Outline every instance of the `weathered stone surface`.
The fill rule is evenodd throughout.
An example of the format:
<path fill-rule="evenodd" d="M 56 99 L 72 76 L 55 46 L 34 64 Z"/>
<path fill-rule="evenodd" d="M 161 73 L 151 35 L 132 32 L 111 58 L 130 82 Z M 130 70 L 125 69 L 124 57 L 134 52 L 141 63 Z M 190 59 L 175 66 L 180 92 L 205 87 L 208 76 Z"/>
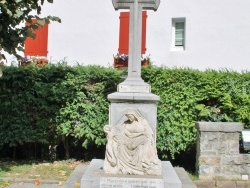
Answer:
<path fill-rule="evenodd" d="M 141 39 L 142 31 L 141 33 L 142 25 L 142 13 L 141 13 L 143 9 L 154 10 L 156 11 L 159 6 L 160 2 L 160 0 L 145 0 L 147 1 L 135 0 L 131 1 L 125 0 L 112 0 L 113 5 L 115 9 L 115 10 L 124 9 L 129 9 L 130 13 L 129 32 L 129 57 L 128 72 L 128 76 L 125 81 L 119 84 L 118 87 L 118 92 L 125 93 L 150 93 L 151 91 L 150 85 L 144 82 L 141 77 Z"/>
<path fill-rule="evenodd" d="M 238 155 L 239 153 L 239 133 L 237 132 L 233 133 L 229 132 L 230 133 L 221 133 L 220 138 L 221 147 L 219 152 L 221 153 L 219 154 L 223 154 Z"/>
<path fill-rule="evenodd" d="M 246 181 L 236 181 L 236 187 L 239 188 L 250 188 L 250 183 Z"/>
<path fill-rule="evenodd" d="M 218 152 L 214 151 L 210 151 L 206 150 L 208 151 L 202 151 L 201 153 L 205 156 L 217 156 Z"/>
<path fill-rule="evenodd" d="M 222 172 L 221 176 L 225 176 L 225 178 L 229 178 L 230 180 L 230 176 L 232 178 L 236 178 L 240 179 L 241 177 L 241 173 L 243 172 L 243 168 L 242 170 L 241 165 L 223 165 L 221 166 Z"/>
<path fill-rule="evenodd" d="M 108 97 L 109 101 L 113 102 L 113 103 L 117 102 L 122 103 L 120 102 L 132 103 L 136 102 L 145 103 L 152 103 L 157 104 L 160 99 L 160 97 L 154 94 L 150 93 L 151 94 L 143 93 L 134 93 L 132 92 L 128 93 L 114 92 L 116 93 L 109 94 Z"/>
<path fill-rule="evenodd" d="M 199 159 L 199 164 L 203 165 L 201 164 L 208 165 L 217 165 L 221 163 L 221 157 L 213 156 L 214 157 L 208 156 L 201 156 Z"/>
<path fill-rule="evenodd" d="M 246 164 L 242 165 L 243 167 L 243 172 L 244 174 L 248 174 L 250 177 L 250 164 Z"/>
<path fill-rule="evenodd" d="M 148 176 L 142 177 L 141 177 L 121 176 L 102 176 L 100 179 L 100 188 L 104 188 L 119 187 L 123 188 L 140 187 L 145 187 L 160 188 L 164 188 L 164 184 L 163 179 L 162 177 L 146 177 Z"/>
<path fill-rule="evenodd" d="M 230 142 L 229 147 L 229 154 L 232 155 L 238 155 L 239 153 L 239 146 L 240 148 L 239 143 L 239 138 L 238 140 L 233 142 L 233 141 Z"/>
<path fill-rule="evenodd" d="M 219 178 L 230 179 L 234 178 L 241 179 L 242 174 L 250 175 L 250 154 L 239 154 L 239 141 L 240 135 L 239 131 L 243 128 L 239 123 L 222 123 L 204 122 L 200 122 L 196 124 L 198 129 L 197 138 L 197 160 L 196 168 L 200 178 L 203 179 L 208 179 Z"/>
<path fill-rule="evenodd" d="M 215 188 L 216 187 L 215 182 L 215 181 L 200 180 L 198 180 L 194 181 L 194 182 L 197 187 L 198 188 Z"/>
<path fill-rule="evenodd" d="M 239 133 L 237 132 L 230 132 L 228 133 L 221 133 L 221 142 L 226 141 L 230 141 L 230 140 L 234 141 L 238 141 L 239 139 Z"/>
<path fill-rule="evenodd" d="M 222 165 L 240 165 L 242 162 L 240 155 L 235 155 L 237 156 L 233 155 L 234 156 L 230 155 L 232 156 L 228 155 L 230 156 L 224 156 L 222 159 Z"/>
<path fill-rule="evenodd" d="M 241 156 L 242 163 L 249 164 L 250 164 L 250 154 L 243 154 L 239 155 Z"/>
<path fill-rule="evenodd" d="M 162 161 L 162 175 L 160 176 L 150 176 L 148 175 L 144 176 L 134 175 L 110 175 L 110 177 L 114 177 L 127 178 L 127 177 L 132 178 L 137 178 L 138 182 L 139 181 L 145 178 L 146 178 L 150 179 L 155 178 L 157 179 L 162 178 L 164 183 L 164 188 L 195 188 L 194 186 L 190 186 L 193 184 L 186 183 L 185 182 L 183 187 L 182 183 L 179 178 L 173 167 L 169 161 Z M 103 172 L 103 165 L 104 161 L 99 159 L 93 159 L 84 174 L 81 179 L 81 188 L 100 188 L 100 183 L 101 177 L 107 177 L 108 175 Z M 120 187 L 124 188 L 121 186 L 120 186 Z"/>
<path fill-rule="evenodd" d="M 185 170 L 183 168 L 179 167 L 175 167 L 175 169 L 174 167 L 175 171 L 180 179 L 182 183 L 182 188 L 196 188 L 195 184 L 192 182 L 189 176 Z"/>
<path fill-rule="evenodd" d="M 241 124 L 237 122 L 198 122 L 197 121 L 196 126 L 199 131 L 206 132 L 238 132 L 242 131 L 243 127 L 242 124 Z"/>
<path fill-rule="evenodd" d="M 106 147 L 106 151 L 104 165 L 104 172 L 107 174 L 122 174 L 145 175 L 161 175 L 161 162 L 158 158 L 157 153 L 154 136 L 153 132 L 145 118 L 141 114 L 138 110 L 134 109 L 128 109 L 126 113 L 127 120 L 120 125 L 111 126 L 107 124 L 104 128 L 104 132 L 106 133 L 108 141 Z"/>
<path fill-rule="evenodd" d="M 149 0 L 145 1 L 140 1 L 139 0 L 139 4 L 140 2 L 142 7 L 146 7 L 146 9 L 153 10 L 157 10 L 160 4 L 160 0 Z M 116 10 L 121 9 L 125 9 L 130 7 L 131 2 L 130 1 L 122 0 L 124 1 L 120 0 L 121 1 L 116 0 L 112 0 L 113 5 Z M 138 2 L 138 1 L 134 1 L 137 2 Z"/>
<path fill-rule="evenodd" d="M 149 94 L 141 94 L 137 93 L 137 97 L 139 95 L 141 96 L 139 98 L 135 98 L 124 100 L 127 98 L 123 96 L 134 96 L 134 94 L 132 93 L 121 93 L 115 92 L 117 93 L 111 94 L 107 97 L 111 102 L 110 109 L 110 113 L 109 124 L 112 125 L 117 125 L 122 123 L 126 120 L 125 113 L 128 108 L 133 108 L 138 109 L 148 122 L 150 126 L 153 131 L 154 135 L 156 135 L 157 117 L 157 104 L 155 104 L 159 101 L 159 97 L 151 93 Z M 124 97 L 124 99 L 120 98 Z"/>
<path fill-rule="evenodd" d="M 214 174 L 214 167 L 210 165 L 200 165 L 199 167 L 199 171 L 198 171 L 200 176 L 206 174 L 204 175 L 209 175 L 207 176 L 212 175 Z"/>
<path fill-rule="evenodd" d="M 217 181 L 216 184 L 216 186 L 220 188 L 220 187 L 223 188 L 236 188 L 236 183 L 232 181 Z"/>
<path fill-rule="evenodd" d="M 219 149 L 220 145 L 220 134 L 219 132 L 215 133 L 217 132 L 211 132 L 209 133 L 205 132 L 201 132 L 200 137 L 200 143 L 204 143 L 200 146 L 201 151 L 217 151 Z"/>

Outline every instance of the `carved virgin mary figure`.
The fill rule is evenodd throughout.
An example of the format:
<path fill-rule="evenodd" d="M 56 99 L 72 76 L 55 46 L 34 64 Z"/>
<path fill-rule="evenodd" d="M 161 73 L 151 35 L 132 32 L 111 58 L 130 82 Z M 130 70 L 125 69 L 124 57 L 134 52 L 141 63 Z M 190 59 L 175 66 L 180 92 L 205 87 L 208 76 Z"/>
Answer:
<path fill-rule="evenodd" d="M 123 124 L 114 126 L 108 125 L 104 126 L 104 130 L 107 136 L 108 141 L 106 147 L 106 151 L 104 165 L 104 172 L 108 174 L 118 174 L 151 175 L 161 175 L 161 162 L 158 158 L 155 144 L 153 132 L 151 128 L 148 124 L 147 120 L 142 117 L 138 110 L 130 109 L 126 113 L 127 120 Z"/>

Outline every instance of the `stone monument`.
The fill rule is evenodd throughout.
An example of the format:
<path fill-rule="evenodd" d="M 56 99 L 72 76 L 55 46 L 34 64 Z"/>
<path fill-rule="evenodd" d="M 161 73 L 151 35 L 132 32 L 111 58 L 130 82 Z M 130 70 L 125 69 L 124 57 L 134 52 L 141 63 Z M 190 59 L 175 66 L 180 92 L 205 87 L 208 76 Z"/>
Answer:
<path fill-rule="evenodd" d="M 106 152 L 104 161 L 95 159 L 91 161 L 90 165 L 81 180 L 81 188 L 108 188 L 112 187 L 127 188 L 143 187 L 152 188 L 181 188 L 182 184 L 170 162 L 166 161 L 162 162 L 158 159 L 156 147 L 157 104 L 160 98 L 151 92 L 151 88 L 149 84 L 145 83 L 141 77 L 141 43 L 142 9 L 157 11 L 161 0 L 112 0 L 115 10 L 122 9 L 130 9 L 129 36 L 129 52 L 128 75 L 124 82 L 120 83 L 116 92 L 107 96 L 111 103 L 110 106 L 109 125 L 105 125 L 104 128 L 107 138 Z"/>
<path fill-rule="evenodd" d="M 129 36 L 129 52 L 128 75 L 124 82 L 123 82 L 118 85 L 118 92 L 109 95 L 108 98 L 111 102 L 110 109 L 110 125 L 112 125 L 111 131 L 107 135 L 108 142 L 104 166 L 104 172 L 114 174 L 115 171 L 122 174 L 145 175 L 145 174 L 154 175 L 161 175 L 161 164 L 159 161 L 156 150 L 156 132 L 157 102 L 159 101 L 159 97 L 151 93 L 151 88 L 149 84 L 145 83 L 141 77 L 141 44 L 142 22 L 142 10 L 144 9 L 156 11 L 159 6 L 160 2 L 159 0 L 112 0 L 115 10 L 122 9 L 130 9 Z M 121 146 L 118 151 L 114 151 L 121 157 L 115 157 L 118 163 L 114 168 L 111 159 L 109 149 L 110 143 L 117 144 L 116 140 L 109 136 L 113 132 L 123 132 L 129 126 L 128 121 L 132 127 L 133 126 L 143 130 L 133 130 L 133 134 L 140 134 L 140 136 L 132 138 L 134 136 L 129 136 L 123 133 L 119 133 L 119 137 L 122 137 L 123 143 L 119 143 Z M 134 122 L 130 122 L 129 116 L 134 116 Z"/>

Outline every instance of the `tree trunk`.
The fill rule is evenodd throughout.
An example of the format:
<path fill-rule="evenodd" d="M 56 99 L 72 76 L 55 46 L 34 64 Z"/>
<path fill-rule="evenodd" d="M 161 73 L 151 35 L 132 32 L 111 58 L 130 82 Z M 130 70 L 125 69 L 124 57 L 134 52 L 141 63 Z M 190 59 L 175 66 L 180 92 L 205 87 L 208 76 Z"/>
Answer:
<path fill-rule="evenodd" d="M 66 159 L 69 159 L 70 157 L 69 144 L 69 139 L 67 136 L 65 139 L 65 155 Z"/>

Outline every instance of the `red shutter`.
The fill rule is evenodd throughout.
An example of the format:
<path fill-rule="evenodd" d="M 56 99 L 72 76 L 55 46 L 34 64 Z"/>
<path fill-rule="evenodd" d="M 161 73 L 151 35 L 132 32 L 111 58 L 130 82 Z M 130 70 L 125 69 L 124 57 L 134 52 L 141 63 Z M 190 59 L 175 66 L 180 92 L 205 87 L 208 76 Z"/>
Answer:
<path fill-rule="evenodd" d="M 142 42 L 141 46 L 142 44 L 141 49 L 141 54 L 145 54 L 146 52 L 146 25 L 147 13 L 148 12 L 144 11 L 142 13 Z"/>
<path fill-rule="evenodd" d="M 46 22 L 43 27 L 39 27 L 38 30 L 34 31 L 34 34 L 36 34 L 36 38 L 34 39 L 33 39 L 29 37 L 25 40 L 25 48 L 24 55 L 27 56 L 43 56 L 47 57 L 48 50 L 48 25 Z M 35 18 L 33 21 L 36 22 Z"/>
<path fill-rule="evenodd" d="M 120 27 L 119 44 L 119 48 L 118 50 L 119 54 L 128 54 L 129 38 L 129 12 L 121 12 L 120 15 Z M 142 13 L 142 36 L 141 53 L 144 54 L 146 53 L 146 23 L 147 13 L 148 12 L 144 11 Z"/>
<path fill-rule="evenodd" d="M 119 48 L 118 50 L 119 54 L 128 54 L 128 50 L 129 34 L 129 12 L 120 12 L 120 26 L 119 43 Z"/>

